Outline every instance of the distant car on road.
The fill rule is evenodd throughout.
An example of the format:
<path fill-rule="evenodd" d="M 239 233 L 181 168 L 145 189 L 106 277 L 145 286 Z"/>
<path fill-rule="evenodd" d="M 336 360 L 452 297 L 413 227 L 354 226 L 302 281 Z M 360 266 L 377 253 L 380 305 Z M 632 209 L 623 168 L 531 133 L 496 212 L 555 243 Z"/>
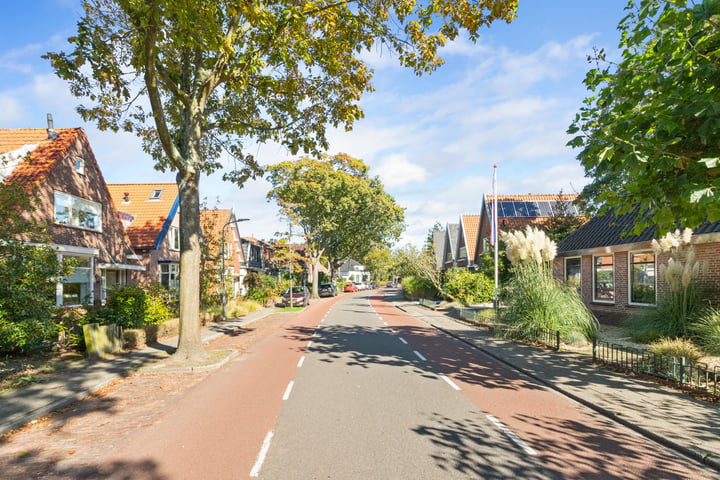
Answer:
<path fill-rule="evenodd" d="M 357 286 L 351 283 L 349 283 L 343 286 L 343 292 L 358 292 L 359 290 Z"/>
<path fill-rule="evenodd" d="M 335 286 L 331 283 L 322 283 L 324 284 L 319 284 L 318 288 L 318 292 L 320 297 L 333 297 L 337 295 L 337 290 Z"/>
<path fill-rule="evenodd" d="M 296 286 L 292 288 L 292 294 L 291 289 L 287 289 L 283 295 L 280 303 L 284 306 L 308 306 L 310 303 L 310 293 L 308 289 L 303 286 Z"/>

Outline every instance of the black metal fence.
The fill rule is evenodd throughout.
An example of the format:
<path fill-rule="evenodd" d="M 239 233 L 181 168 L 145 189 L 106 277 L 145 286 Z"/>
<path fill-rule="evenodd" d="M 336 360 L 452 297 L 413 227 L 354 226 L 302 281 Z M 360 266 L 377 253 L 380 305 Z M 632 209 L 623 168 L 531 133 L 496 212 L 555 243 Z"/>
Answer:
<path fill-rule="evenodd" d="M 637 373 L 644 374 L 667 380 L 683 388 L 688 388 L 706 393 L 720 399 L 720 369 L 716 367 L 711 368 L 703 362 L 697 362 L 684 358 L 657 354 L 648 350 L 640 349 L 606 342 L 596 341 L 593 345 L 593 362 L 620 368 Z"/>

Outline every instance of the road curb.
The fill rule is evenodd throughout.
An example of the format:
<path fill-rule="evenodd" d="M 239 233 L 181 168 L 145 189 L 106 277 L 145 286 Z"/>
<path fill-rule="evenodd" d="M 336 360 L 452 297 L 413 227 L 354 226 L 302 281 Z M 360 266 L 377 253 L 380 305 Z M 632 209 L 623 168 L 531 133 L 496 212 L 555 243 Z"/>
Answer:
<path fill-rule="evenodd" d="M 682 445 L 626 420 L 607 409 L 570 392 L 560 386 L 547 381 L 532 373 L 492 353 L 474 342 L 435 324 L 430 320 L 424 319 L 429 325 L 477 350 L 499 362 L 520 372 L 537 382 L 557 392 L 638 433 L 666 447 L 676 451 L 694 460 L 711 467 L 720 473 L 720 460 L 711 453 Z M 408 312 L 400 307 L 396 307 L 402 310 Z"/>

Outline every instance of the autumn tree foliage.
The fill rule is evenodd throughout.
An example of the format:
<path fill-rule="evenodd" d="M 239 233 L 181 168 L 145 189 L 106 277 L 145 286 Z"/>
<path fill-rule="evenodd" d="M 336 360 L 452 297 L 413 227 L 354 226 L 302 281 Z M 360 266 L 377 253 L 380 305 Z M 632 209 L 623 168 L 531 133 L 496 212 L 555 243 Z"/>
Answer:
<path fill-rule="evenodd" d="M 294 152 L 318 154 L 329 146 L 325 134 L 327 126 L 350 128 L 363 115 L 358 103 L 363 93 L 372 90 L 372 72 L 360 55 L 375 47 L 396 55 L 399 62 L 419 74 L 431 72 L 442 64 L 438 49 L 463 31 L 474 41 L 482 29 L 497 20 L 512 21 L 518 0 L 397 0 L 242 2 L 232 0 L 84 0 L 84 11 L 69 51 L 47 54 L 58 75 L 70 83 L 71 92 L 82 99 L 78 110 L 86 120 L 95 121 L 101 129 L 136 131 L 158 169 L 177 173 L 181 216 L 180 340 L 175 360 L 206 358 L 200 339 L 199 306 L 200 231 L 199 194 L 201 177 L 223 168 L 220 155 L 226 151 L 234 161 L 223 177 L 240 185 L 262 173 L 254 157 L 245 153 L 246 143 L 276 141 Z"/>
<path fill-rule="evenodd" d="M 369 169 L 362 161 L 343 154 L 315 159 L 307 157 L 296 161 L 286 161 L 268 167 L 268 179 L 273 186 L 267 197 L 277 202 L 283 215 L 300 228 L 300 233 L 304 240 L 313 274 L 313 297 L 317 297 L 318 275 L 321 257 L 327 257 L 335 271 L 347 258 L 363 259 L 375 246 L 390 244 L 398 238 L 404 227 L 404 211 L 385 190 L 379 179 L 369 175 Z"/>

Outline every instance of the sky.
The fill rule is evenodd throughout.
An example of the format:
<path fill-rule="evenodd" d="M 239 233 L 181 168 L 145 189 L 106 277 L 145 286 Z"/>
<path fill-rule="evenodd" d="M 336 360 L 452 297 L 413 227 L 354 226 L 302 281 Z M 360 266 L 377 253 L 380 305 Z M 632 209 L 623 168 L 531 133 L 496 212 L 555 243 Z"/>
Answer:
<path fill-rule="evenodd" d="M 363 57 L 374 70 L 374 92 L 365 94 L 360 104 L 366 116 L 355 124 L 353 131 L 329 130 L 330 154 L 342 152 L 363 160 L 405 211 L 406 229 L 396 246 L 421 245 L 434 224 L 458 223 L 460 215 L 480 213 L 483 194 L 491 194 L 493 165 L 497 165 L 497 194 L 537 194 L 580 193 L 587 180 L 572 148 L 565 146 L 570 137 L 565 132 L 588 94 L 582 82 L 590 65 L 586 59 L 596 47 L 616 56 L 619 39 L 617 24 L 624 17 L 627 0 L 519 0 L 518 17 L 511 24 L 497 23 L 482 31 L 476 44 L 462 39 L 445 46 L 442 55 L 446 64 L 433 74 L 417 77 L 385 52 L 371 51 Z M 76 33 L 76 23 L 82 11 L 81 0 L 36 0 L 4 4 L 0 48 L 0 128 L 46 128 L 46 113 L 52 113 L 56 128 L 83 127 L 107 183 L 175 182 L 174 173 L 155 171 L 152 159 L 142 151 L 139 139 L 128 133 L 101 132 L 91 123 L 85 123 L 75 111 L 80 100 L 72 96 L 66 83 L 55 75 L 47 60 L 40 58 L 44 53 L 70 50 L 66 39 Z M 237 216 L 251 219 L 239 225 L 241 235 L 268 240 L 287 230 L 275 204 L 265 199 L 270 186 L 264 179 L 247 182 L 242 189 L 222 181 L 220 172 L 201 179 L 201 195 L 211 207 L 232 208 Z M 264 166 L 295 157 L 278 145 L 250 145 L 246 149 Z"/>

